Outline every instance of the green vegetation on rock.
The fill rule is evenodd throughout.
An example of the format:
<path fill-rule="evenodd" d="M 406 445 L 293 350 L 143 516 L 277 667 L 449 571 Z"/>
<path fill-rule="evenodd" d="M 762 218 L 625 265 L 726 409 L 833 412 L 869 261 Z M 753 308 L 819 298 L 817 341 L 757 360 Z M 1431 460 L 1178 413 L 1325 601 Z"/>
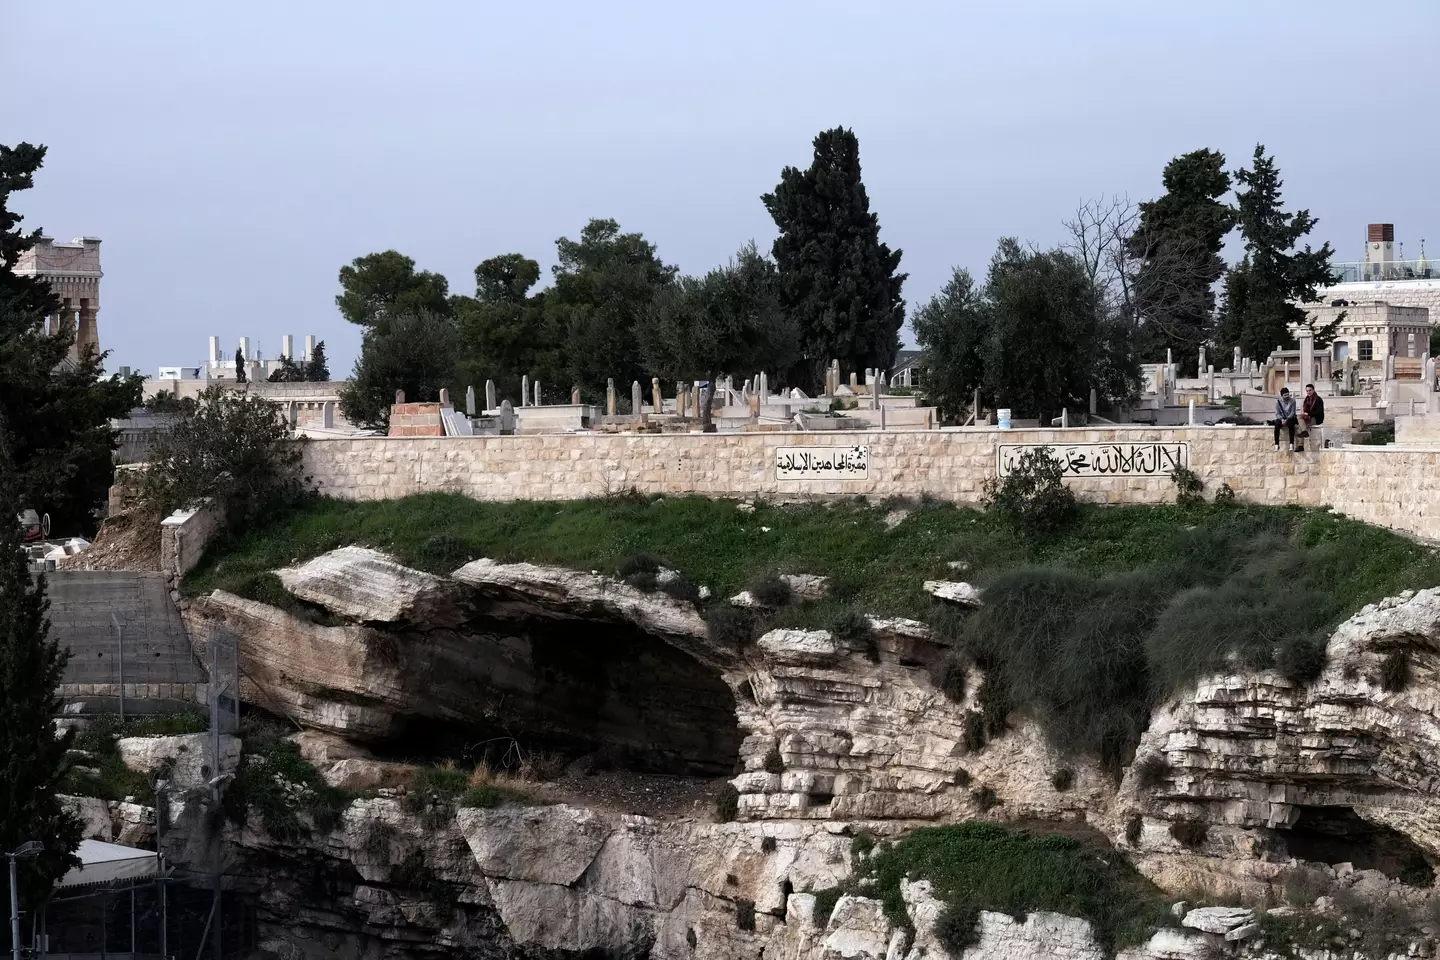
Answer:
<path fill-rule="evenodd" d="M 916 829 L 899 841 L 879 847 L 857 866 L 855 875 L 844 887 L 817 892 L 817 915 L 826 918 L 841 893 L 853 888 L 882 901 L 888 918 L 897 926 L 913 927 L 901 891 L 901 881 L 929 880 L 935 897 L 947 904 L 939 934 L 954 957 L 973 944 L 980 911 L 1002 912 L 1019 919 L 1034 911 L 1049 911 L 1090 920 L 1100 943 L 1113 947 L 1138 943 L 1172 921 L 1163 895 L 1119 856 L 1102 856 L 1074 838 L 1060 835 L 1038 835 L 977 820 L 954 825 Z"/>
<path fill-rule="evenodd" d="M 1440 559 L 1428 548 L 1388 531 L 1323 511 L 1230 504 L 1140 507 L 1078 505 L 1062 526 L 1042 537 L 1023 535 L 997 515 L 941 502 L 742 504 L 699 497 L 618 497 L 572 502 L 481 502 L 453 494 L 427 494 L 401 500 L 357 503 L 317 498 L 274 512 L 227 548 L 211 554 L 184 584 L 190 595 L 221 588 L 252 597 L 269 571 L 351 544 L 369 544 L 416 568 L 445 574 L 470 558 L 528 561 L 610 573 L 633 567 L 638 554 L 711 589 L 710 617 L 727 608 L 724 599 L 773 572 L 826 574 L 833 579 L 833 600 L 785 607 L 772 615 L 771 624 L 829 628 L 848 611 L 925 619 L 953 643 L 959 663 L 975 663 L 987 676 L 980 693 L 984 722 L 994 736 L 1014 711 L 1037 718 L 1061 749 L 1100 757 L 1113 770 L 1126 761 L 1153 705 L 1209 673 L 1229 667 L 1274 668 L 1299 681 L 1311 679 L 1323 665 L 1324 641 L 1335 625 L 1367 604 L 1409 589 L 1440 585 Z M 970 565 L 964 576 L 983 590 L 986 603 L 976 612 L 939 604 L 923 593 L 924 580 L 955 579 L 954 560 Z M 889 528 L 885 516 L 901 505 L 910 513 Z M 963 675 L 951 669 L 956 695 Z"/>
<path fill-rule="evenodd" d="M 106 800 L 124 800 L 129 797 L 142 804 L 152 804 L 154 796 L 152 778 L 126 767 L 116 746 L 121 738 L 164 736 L 198 733 L 208 729 L 208 719 L 199 709 L 154 715 L 131 717 L 123 720 L 113 713 L 95 717 L 73 742 L 69 769 L 59 791 L 71 795 L 94 797 Z"/>

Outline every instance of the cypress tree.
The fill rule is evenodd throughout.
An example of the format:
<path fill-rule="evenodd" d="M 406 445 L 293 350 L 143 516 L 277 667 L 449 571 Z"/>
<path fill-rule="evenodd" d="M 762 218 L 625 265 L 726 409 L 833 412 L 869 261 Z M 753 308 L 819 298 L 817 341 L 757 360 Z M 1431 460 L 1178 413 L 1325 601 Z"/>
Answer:
<path fill-rule="evenodd" d="M 236 383 L 247 383 L 247 376 L 245 370 L 245 361 L 242 351 L 237 346 L 234 362 Z"/>
<path fill-rule="evenodd" d="M 325 342 L 322 340 L 317 342 L 312 354 L 308 359 L 304 367 L 304 380 L 310 382 L 328 382 L 330 378 L 325 350 Z"/>
<path fill-rule="evenodd" d="M 815 137 L 813 162 L 806 171 L 786 166 L 774 191 L 761 197 L 780 232 L 772 251 L 779 269 L 782 304 L 799 326 L 803 357 L 790 372 L 790 380 L 811 391 L 823 380 L 823 371 L 831 359 L 838 359 L 844 371 L 872 367 L 887 369 L 894 363 L 906 307 L 900 291 L 907 274 L 896 273 L 902 254 L 879 240 L 878 216 L 872 212 L 861 176 L 858 140 L 851 130 L 836 127 Z"/>
<path fill-rule="evenodd" d="M 1220 253 L 1226 236 L 1235 226 L 1236 210 L 1220 199 L 1230 190 L 1230 176 L 1224 169 L 1225 157 L 1219 152 L 1203 149 L 1174 158 L 1163 170 L 1164 196 L 1139 205 L 1140 221 L 1127 243 L 1129 255 L 1140 262 L 1133 284 L 1135 306 L 1140 323 L 1142 357 L 1162 357 L 1169 348 L 1182 365 L 1197 362 L 1199 347 L 1210 341 L 1215 329 L 1215 285 L 1226 272 Z"/>
<path fill-rule="evenodd" d="M 1272 157 L 1266 156 L 1263 145 L 1256 145 L 1252 169 L 1239 169 L 1234 176 L 1244 190 L 1237 189 L 1237 212 L 1246 252 L 1242 266 L 1227 284 L 1226 331 L 1248 356 L 1263 360 L 1276 346 L 1289 347 L 1296 343 L 1289 326 L 1306 321 L 1306 311 L 1296 304 L 1314 301 L 1319 289 L 1337 282 L 1330 265 L 1333 251 L 1328 242 L 1313 252 L 1309 244 L 1297 251 L 1294 246 L 1313 229 L 1318 221 L 1304 208 L 1290 215 L 1283 210 L 1280 175 Z"/>
<path fill-rule="evenodd" d="M 79 846 L 83 824 L 63 807 L 57 795 L 64 772 L 72 734 L 56 737 L 54 719 L 61 712 L 60 684 L 69 654 L 50 638 L 45 579 L 29 574 L 22 532 L 14 519 L 21 507 L 17 494 L 17 478 L 10 454 L 10 437 L 5 423 L 0 420 L 0 850 L 11 852 L 32 839 L 44 844 L 44 853 L 37 859 L 21 861 L 21 891 L 27 912 L 43 901 L 56 880 L 80 861 L 72 854 Z"/>

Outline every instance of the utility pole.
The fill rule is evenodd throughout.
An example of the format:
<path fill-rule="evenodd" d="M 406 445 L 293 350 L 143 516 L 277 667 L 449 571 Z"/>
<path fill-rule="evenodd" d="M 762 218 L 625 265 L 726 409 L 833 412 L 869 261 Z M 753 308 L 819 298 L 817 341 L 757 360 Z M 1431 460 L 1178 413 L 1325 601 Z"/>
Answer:
<path fill-rule="evenodd" d="M 10 893 L 12 950 L 12 960 L 21 960 L 18 896 L 17 860 L 38 857 L 43 851 L 43 846 L 39 841 L 30 840 L 13 852 L 4 854 L 8 860 Z"/>

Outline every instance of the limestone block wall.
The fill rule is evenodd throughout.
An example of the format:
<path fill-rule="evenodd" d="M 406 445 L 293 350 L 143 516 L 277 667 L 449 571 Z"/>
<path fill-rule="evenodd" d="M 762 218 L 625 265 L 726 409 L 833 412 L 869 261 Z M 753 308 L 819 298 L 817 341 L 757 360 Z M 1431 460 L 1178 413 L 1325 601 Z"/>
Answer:
<path fill-rule="evenodd" d="M 1263 502 L 1290 502 L 1291 479 L 1312 467 L 1307 457 L 1274 454 L 1269 428 L 1221 427 L 1118 427 L 1099 429 L 997 431 L 985 428 L 937 431 L 698 434 L 596 434 L 438 438 L 399 437 L 310 440 L 305 446 L 305 467 L 324 494 L 347 499 L 389 499 L 427 491 L 459 492 L 481 500 L 584 498 L 635 489 L 642 493 L 754 496 L 930 495 L 965 502 L 978 501 L 985 478 L 995 476 L 1000 445 L 1095 445 L 1090 453 L 1104 453 L 1106 446 L 1183 445 L 1189 468 L 1198 473 L 1211 491 L 1226 481 L 1243 498 Z M 1082 498 L 1100 502 L 1160 503 L 1174 499 L 1168 461 L 1150 475 L 1087 475 L 1069 481 Z M 783 452 L 844 453 L 863 449 L 864 470 L 795 472 L 778 468 Z"/>

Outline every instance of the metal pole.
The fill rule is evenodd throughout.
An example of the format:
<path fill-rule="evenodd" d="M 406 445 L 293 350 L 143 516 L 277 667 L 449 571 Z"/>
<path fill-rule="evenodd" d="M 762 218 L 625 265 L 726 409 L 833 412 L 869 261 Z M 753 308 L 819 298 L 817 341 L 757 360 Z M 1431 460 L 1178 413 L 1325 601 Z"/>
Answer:
<path fill-rule="evenodd" d="M 7 853 L 9 872 L 11 918 L 12 953 L 13 960 L 20 960 L 19 914 L 18 903 L 17 870 L 16 855 Z"/>
<path fill-rule="evenodd" d="M 162 875 L 159 881 L 160 891 L 161 920 L 160 937 L 160 948 L 161 960 L 168 960 L 169 956 L 168 951 L 168 881 L 164 878 L 162 869 Z"/>
<path fill-rule="evenodd" d="M 123 631 L 116 616 L 112 614 L 112 623 L 116 629 L 118 658 L 119 686 L 119 712 L 121 720 L 125 720 L 125 702 L 123 656 Z"/>
<path fill-rule="evenodd" d="M 214 960 L 223 960 L 222 940 L 223 911 L 221 886 L 222 864 L 221 830 L 217 827 L 214 842 L 214 875 L 213 906 L 215 919 L 214 928 Z M 220 790 L 217 786 L 213 788 L 213 798 L 216 814 L 215 819 L 219 821 Z M 216 754 L 217 774 L 219 758 Z"/>

